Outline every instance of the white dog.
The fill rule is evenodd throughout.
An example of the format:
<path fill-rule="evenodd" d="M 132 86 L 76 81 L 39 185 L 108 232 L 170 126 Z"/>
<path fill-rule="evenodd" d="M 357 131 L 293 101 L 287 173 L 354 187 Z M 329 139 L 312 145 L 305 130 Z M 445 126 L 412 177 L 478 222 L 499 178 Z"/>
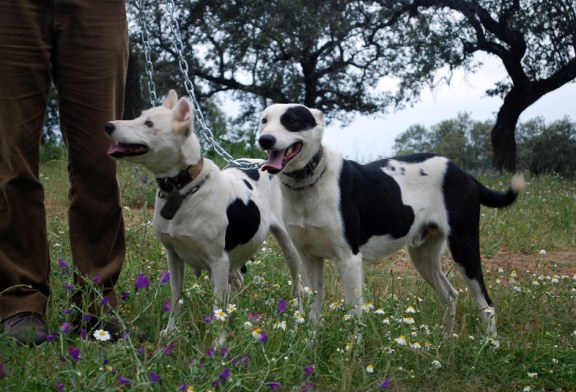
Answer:
<path fill-rule="evenodd" d="M 323 296 L 323 274 L 325 257 L 334 260 L 344 285 L 346 303 L 355 307 L 355 313 L 360 314 L 362 302 L 362 259 L 379 259 L 405 247 L 419 274 L 438 294 L 442 303 L 446 308 L 443 325 L 445 334 L 450 335 L 455 325 L 457 292 L 441 270 L 441 254 L 447 241 L 457 266 L 465 278 L 476 300 L 487 334 L 496 337 L 496 324 L 493 304 L 488 294 L 483 280 L 479 247 L 479 229 L 480 205 L 498 208 L 510 205 L 525 186 L 522 174 L 513 177 L 511 187 L 506 193 L 489 190 L 446 158 L 430 154 L 420 154 L 381 160 L 364 165 L 342 158 L 341 154 L 322 145 L 322 137 L 325 124 L 320 111 L 295 104 L 275 104 L 265 109 L 261 116 L 258 141 L 261 148 L 268 151 L 269 159 L 262 169 L 279 175 L 283 184 L 284 203 L 284 221 L 303 262 L 305 283 L 318 294 L 312 308 L 312 316 L 317 316 L 321 311 Z"/>
<path fill-rule="evenodd" d="M 278 179 L 271 175 L 262 173 L 255 169 L 247 170 L 231 167 L 222 171 L 210 160 L 202 156 L 199 142 L 193 130 L 193 114 L 190 103 L 184 98 L 178 99 L 175 91 L 171 90 L 163 105 L 144 111 L 140 117 L 129 121 L 112 121 L 106 124 L 106 132 L 117 142 L 109 147 L 108 154 L 117 159 L 124 159 L 143 165 L 155 175 L 159 188 L 155 204 L 153 227 L 167 254 L 171 288 L 171 312 L 168 325 L 163 332 L 169 333 L 175 330 L 175 317 L 181 310 L 180 300 L 183 284 L 184 263 L 189 264 L 197 272 L 203 268 L 209 271 L 216 301 L 219 306 L 225 306 L 229 290 L 229 277 L 237 290 L 241 285 L 243 277 L 239 271 L 249 259 L 259 250 L 270 229 L 281 247 L 288 264 L 293 284 L 293 296 L 299 296 L 298 254 L 289 238 L 282 219 L 282 196 Z"/>

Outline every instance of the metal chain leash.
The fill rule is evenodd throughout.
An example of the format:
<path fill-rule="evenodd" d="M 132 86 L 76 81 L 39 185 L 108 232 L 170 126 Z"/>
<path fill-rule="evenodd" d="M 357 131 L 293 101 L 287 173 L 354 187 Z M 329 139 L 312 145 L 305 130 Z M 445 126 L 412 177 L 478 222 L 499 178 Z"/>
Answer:
<path fill-rule="evenodd" d="M 141 28 L 141 39 L 142 41 L 145 59 L 145 71 L 147 78 L 147 83 L 151 105 L 154 106 L 157 104 L 157 99 L 156 88 L 153 77 L 153 64 L 151 60 L 151 54 L 150 39 L 147 22 L 144 10 L 144 0 L 138 0 L 139 16 L 139 20 Z"/>
<path fill-rule="evenodd" d="M 218 144 L 212 132 L 207 126 L 199 104 L 194 93 L 193 85 L 189 77 L 189 67 L 184 55 L 184 46 L 181 37 L 179 24 L 176 15 L 176 8 L 174 0 L 167 0 L 166 6 L 169 16 L 170 28 L 173 38 L 172 45 L 178 56 L 178 62 L 180 70 L 184 77 L 184 85 L 187 93 L 193 104 L 196 115 L 195 121 L 200 125 L 200 131 L 203 137 L 211 144 L 215 151 L 228 165 L 245 169 L 250 169 L 259 168 L 263 162 L 259 162 L 244 160 L 236 160 Z"/>

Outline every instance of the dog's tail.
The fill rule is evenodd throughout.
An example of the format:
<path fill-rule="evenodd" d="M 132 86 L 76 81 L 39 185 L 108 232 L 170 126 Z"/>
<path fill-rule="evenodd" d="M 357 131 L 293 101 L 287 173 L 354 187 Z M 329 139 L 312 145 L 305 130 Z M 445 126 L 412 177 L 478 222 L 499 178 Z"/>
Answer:
<path fill-rule="evenodd" d="M 508 206 L 514 202 L 519 194 L 526 188 L 526 182 L 522 173 L 518 173 L 512 177 L 509 189 L 505 192 L 500 192 L 492 190 L 484 186 L 478 180 L 477 182 L 479 186 L 479 200 L 482 205 L 493 208 L 500 208 Z"/>

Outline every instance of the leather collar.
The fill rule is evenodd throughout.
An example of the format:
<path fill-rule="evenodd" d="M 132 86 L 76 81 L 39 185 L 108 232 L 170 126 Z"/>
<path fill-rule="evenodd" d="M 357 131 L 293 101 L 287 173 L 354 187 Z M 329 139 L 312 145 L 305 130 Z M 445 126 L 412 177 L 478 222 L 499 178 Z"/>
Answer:
<path fill-rule="evenodd" d="M 295 179 L 300 180 L 313 175 L 314 171 L 317 167 L 323 155 L 323 146 L 321 145 L 319 149 L 310 161 L 301 169 L 286 173 L 282 172 L 285 176 Z"/>
<path fill-rule="evenodd" d="M 204 159 L 202 156 L 198 162 L 179 172 L 176 176 L 172 177 L 166 177 L 156 178 L 159 187 L 162 191 L 167 193 L 171 192 L 174 188 L 179 190 L 192 182 L 199 174 L 203 167 Z"/>

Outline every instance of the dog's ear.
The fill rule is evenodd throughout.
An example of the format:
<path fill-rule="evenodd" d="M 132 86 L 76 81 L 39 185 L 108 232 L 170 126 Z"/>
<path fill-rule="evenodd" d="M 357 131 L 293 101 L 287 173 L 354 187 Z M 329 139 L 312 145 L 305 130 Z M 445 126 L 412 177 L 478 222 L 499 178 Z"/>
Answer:
<path fill-rule="evenodd" d="M 183 96 L 177 103 L 173 110 L 173 115 L 174 129 L 184 132 L 184 136 L 188 136 L 189 133 L 192 128 L 193 115 L 189 101 Z"/>
<path fill-rule="evenodd" d="M 175 90 L 171 89 L 168 94 L 163 104 L 163 106 L 169 109 L 172 109 L 176 104 L 178 100 L 177 94 Z"/>
<path fill-rule="evenodd" d="M 309 109 L 313 115 L 318 125 L 320 125 L 323 127 L 325 127 L 324 115 L 323 112 L 317 109 Z"/>

